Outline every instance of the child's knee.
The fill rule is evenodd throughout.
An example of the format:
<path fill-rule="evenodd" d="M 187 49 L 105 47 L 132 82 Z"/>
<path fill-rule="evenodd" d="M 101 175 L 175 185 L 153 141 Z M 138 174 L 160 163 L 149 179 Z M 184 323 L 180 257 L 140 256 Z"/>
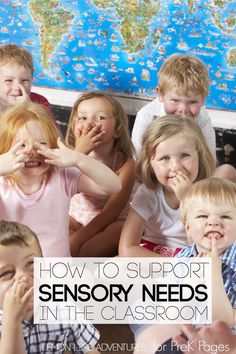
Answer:
<path fill-rule="evenodd" d="M 216 168 L 214 175 L 214 177 L 221 178 L 225 178 L 230 180 L 234 182 L 236 182 L 236 172 L 235 168 L 231 165 L 227 164 L 225 164 Z"/>

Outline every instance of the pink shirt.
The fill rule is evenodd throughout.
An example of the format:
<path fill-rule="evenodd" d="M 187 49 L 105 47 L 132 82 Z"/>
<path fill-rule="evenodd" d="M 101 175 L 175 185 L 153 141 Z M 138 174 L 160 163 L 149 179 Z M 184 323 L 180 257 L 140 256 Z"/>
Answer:
<path fill-rule="evenodd" d="M 74 195 L 71 201 L 69 213 L 72 217 L 82 225 L 85 226 L 89 223 L 98 215 L 103 211 L 106 204 L 110 197 L 111 196 L 90 195 L 82 193 L 77 193 L 79 194 Z M 120 163 L 119 159 L 121 156 L 120 152 L 117 151 L 114 155 L 112 166 L 112 169 L 115 173 Z M 129 210 L 129 201 L 121 212 L 117 219 L 118 220 L 125 220 L 128 214 Z M 130 199 L 131 201 L 131 196 Z"/>
<path fill-rule="evenodd" d="M 77 192 L 77 188 L 81 172 L 76 168 L 71 168 L 61 169 L 55 168 L 51 176 L 47 182 L 44 182 L 40 190 L 30 195 L 24 194 L 17 186 L 13 187 L 7 181 L 5 177 L 0 177 L 0 218 L 9 221 L 15 221 L 26 225 L 34 231 L 38 237 L 41 245 L 44 256 L 57 257 L 66 257 L 70 256 L 69 241 L 69 212 L 70 198 Z"/>

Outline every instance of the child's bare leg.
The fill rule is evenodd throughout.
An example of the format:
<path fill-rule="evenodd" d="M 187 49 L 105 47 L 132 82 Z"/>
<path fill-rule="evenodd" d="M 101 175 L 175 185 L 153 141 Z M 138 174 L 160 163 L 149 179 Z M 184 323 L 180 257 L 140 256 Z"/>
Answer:
<path fill-rule="evenodd" d="M 173 325 L 169 324 L 167 325 L 158 324 L 154 325 L 148 326 L 136 337 L 135 344 L 135 349 L 133 354 L 154 354 L 157 349 L 158 351 L 158 347 L 161 348 L 161 345 L 167 340 L 181 333 L 179 325 Z"/>
<path fill-rule="evenodd" d="M 118 246 L 121 232 L 124 222 L 122 221 L 117 221 L 107 226 L 105 230 L 95 235 L 81 246 L 78 254 L 76 255 L 79 257 L 110 257 L 114 256 L 118 254 Z"/>
<path fill-rule="evenodd" d="M 70 233 L 72 233 L 79 229 L 80 228 L 84 226 L 81 224 L 72 217 L 70 215 L 69 220 L 69 227 Z"/>

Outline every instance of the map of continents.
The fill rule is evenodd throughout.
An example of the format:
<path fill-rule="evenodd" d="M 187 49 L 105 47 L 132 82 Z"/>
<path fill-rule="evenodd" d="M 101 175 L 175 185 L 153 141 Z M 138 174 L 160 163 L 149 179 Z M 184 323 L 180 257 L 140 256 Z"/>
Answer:
<path fill-rule="evenodd" d="M 175 52 L 186 53 L 196 55 L 202 59 L 208 67 L 211 81 L 211 87 L 210 94 L 206 102 L 209 107 L 236 110 L 236 88 L 235 84 L 236 62 L 236 9 L 234 0 L 126 0 L 74 0 L 70 1 L 58 0 L 4 0 L 0 5 L 1 16 L 0 23 L 0 45 L 14 42 L 25 47 L 33 53 L 35 64 L 35 85 L 76 90 L 96 89 L 138 97 L 152 98 L 156 95 L 157 73 L 164 60 L 171 54 Z"/>
<path fill-rule="evenodd" d="M 28 6 L 34 20 L 38 25 L 40 30 L 41 44 L 41 52 L 43 65 L 47 68 L 51 65 L 49 59 L 52 54 L 64 35 L 70 30 L 71 22 L 74 18 L 73 14 L 62 7 L 58 7 L 59 3 L 58 1 L 45 0 L 43 1 L 34 0 L 30 0 Z"/>

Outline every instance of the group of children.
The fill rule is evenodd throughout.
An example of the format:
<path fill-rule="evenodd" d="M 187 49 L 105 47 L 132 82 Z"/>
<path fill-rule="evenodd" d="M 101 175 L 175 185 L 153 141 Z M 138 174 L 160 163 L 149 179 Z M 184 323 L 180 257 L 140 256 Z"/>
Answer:
<path fill-rule="evenodd" d="M 78 256 L 82 257 L 111 256 L 172 256 L 184 254 L 188 236 L 197 246 L 186 254 L 194 257 L 201 251 L 217 259 L 217 284 L 223 285 L 216 301 L 224 301 L 226 309 L 225 320 L 231 326 L 234 322 L 235 295 L 234 262 L 230 246 L 234 243 L 233 230 L 235 223 L 236 192 L 235 188 L 236 174 L 232 166 L 216 167 L 215 142 L 214 130 L 209 117 L 203 105 L 209 89 L 209 80 L 206 66 L 197 58 L 176 53 L 166 60 L 158 74 L 158 97 L 140 110 L 136 118 L 131 139 L 129 134 L 127 117 L 118 101 L 109 95 L 101 92 L 88 92 L 79 97 L 73 107 L 64 144 L 47 100 L 31 92 L 33 62 L 31 54 L 16 45 L 0 46 L 0 216 L 3 221 L 0 230 L 0 308 L 5 312 L 11 311 L 13 300 L 18 304 L 12 314 L 14 321 L 8 315 L 3 317 L 1 332 L 0 354 L 15 353 L 16 343 L 6 344 L 11 333 L 15 333 L 19 341 L 20 354 L 38 352 L 40 328 L 36 328 L 29 345 L 25 335 L 25 350 L 21 322 L 30 321 L 32 314 L 32 284 L 28 277 L 32 279 L 32 267 L 24 261 L 41 254 L 41 248 L 43 256 Z M 70 338 L 78 338 L 77 344 L 82 352 L 88 351 L 96 343 L 98 335 L 93 327 L 78 326 L 66 330 Z M 139 329 L 138 341 L 149 341 L 156 331 L 151 327 Z M 185 213 L 181 221 L 180 202 Z M 10 257 L 17 251 L 18 256 L 13 262 Z M 209 178 L 214 176 L 233 180 Z M 196 227 L 201 219 L 202 229 Z M 18 223 L 26 225 L 31 229 L 21 227 Z M 216 310 L 215 319 L 221 317 Z M 213 208 L 219 202 L 221 208 Z M 163 334 L 159 342 L 166 339 Z M 195 206 L 201 205 L 200 212 Z M 51 332 L 50 328 L 41 332 Z M 36 235 L 39 241 L 36 248 Z M 223 269 L 223 278 L 221 271 L 221 261 Z M 172 335 L 178 334 L 176 328 Z M 17 239 L 10 237 L 18 234 Z M 79 337 L 86 343 L 80 343 Z"/>

